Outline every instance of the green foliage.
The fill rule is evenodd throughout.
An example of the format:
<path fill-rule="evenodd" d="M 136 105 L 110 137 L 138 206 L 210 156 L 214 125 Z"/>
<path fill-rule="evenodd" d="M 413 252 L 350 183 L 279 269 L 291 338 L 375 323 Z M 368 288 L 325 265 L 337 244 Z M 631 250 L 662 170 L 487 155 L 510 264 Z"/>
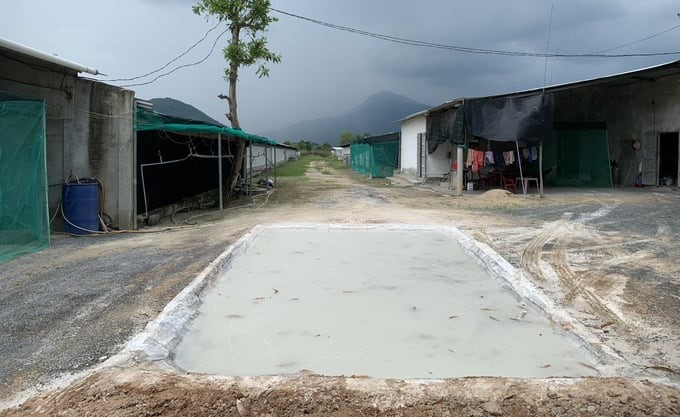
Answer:
<path fill-rule="evenodd" d="M 231 65 L 225 69 L 225 78 L 230 79 L 238 77 L 238 68 L 242 66 L 251 66 L 259 63 L 256 73 L 259 77 L 268 76 L 269 70 L 266 63 L 280 63 L 281 55 L 271 52 L 267 46 L 267 39 L 257 34 L 266 31 L 269 25 L 279 19 L 269 15 L 270 0 L 202 0 L 191 8 L 195 14 L 203 16 L 215 16 L 221 21 L 228 21 L 232 37 L 227 46 L 223 50 L 224 57 Z"/>
<path fill-rule="evenodd" d="M 343 145 L 350 144 L 354 142 L 356 140 L 357 136 L 355 133 L 347 131 L 340 133 L 340 144 Z"/>
<path fill-rule="evenodd" d="M 358 140 L 370 137 L 372 136 L 371 133 L 356 134 L 353 132 L 347 131 L 340 133 L 340 145 L 352 144 Z"/>

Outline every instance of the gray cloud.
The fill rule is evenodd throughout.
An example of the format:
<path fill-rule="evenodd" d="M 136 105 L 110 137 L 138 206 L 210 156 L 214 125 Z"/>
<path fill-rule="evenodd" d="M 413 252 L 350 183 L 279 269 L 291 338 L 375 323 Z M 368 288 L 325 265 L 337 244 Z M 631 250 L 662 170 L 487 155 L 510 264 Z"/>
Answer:
<path fill-rule="evenodd" d="M 241 72 L 239 88 L 240 117 L 245 129 L 262 132 L 299 121 L 342 113 L 379 91 L 390 90 L 435 105 L 455 97 L 484 95 L 537 87 L 544 82 L 544 59 L 473 55 L 399 45 L 323 27 L 278 14 L 279 19 L 267 34 L 272 49 L 283 55 L 283 62 L 272 67 L 270 79 L 257 79 L 249 68 Z M 500 2 L 496 0 L 430 0 L 423 2 L 399 0 L 272 0 L 273 7 L 329 22 L 384 34 L 440 43 L 483 48 L 539 52 L 546 51 L 550 6 L 554 4 L 550 52 L 594 52 L 630 42 L 679 24 L 676 14 L 680 9 L 674 0 L 643 2 L 636 0 L 556 0 L 550 3 L 543 0 Z M 191 13 L 192 0 L 122 0 L 107 3 L 84 0 L 35 0 L 31 2 L 9 2 L 4 6 L 0 21 L 4 37 L 98 68 L 116 78 L 142 74 L 163 65 L 202 37 L 214 23 Z M 220 50 L 224 43 L 220 42 L 216 52 L 204 63 L 178 71 L 149 85 L 134 87 L 138 96 L 145 98 L 171 96 L 190 103 L 223 121 L 226 103 L 216 97 L 227 88 L 222 76 L 225 65 Z M 635 69 L 680 58 L 676 56 L 595 60 L 551 58 L 548 62 L 547 84 L 562 83 Z M 680 49 L 679 29 L 647 41 L 614 52 L 656 52 Z M 216 32 L 177 64 L 194 63 L 207 55 Z"/>

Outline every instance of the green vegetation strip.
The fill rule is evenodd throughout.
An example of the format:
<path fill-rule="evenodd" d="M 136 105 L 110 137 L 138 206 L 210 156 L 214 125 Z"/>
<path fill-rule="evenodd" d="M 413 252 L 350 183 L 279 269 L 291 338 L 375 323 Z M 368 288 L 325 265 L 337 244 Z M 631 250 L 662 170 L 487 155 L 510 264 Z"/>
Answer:
<path fill-rule="evenodd" d="M 309 154 L 303 156 L 298 160 L 294 161 L 290 161 L 279 167 L 277 167 L 276 175 L 282 177 L 292 177 L 303 176 L 310 166 L 313 161 L 323 161 L 325 166 L 321 169 L 326 169 L 326 167 L 334 169 L 345 169 L 346 167 L 343 161 L 334 160 L 329 158 L 325 158 L 317 155 Z"/>

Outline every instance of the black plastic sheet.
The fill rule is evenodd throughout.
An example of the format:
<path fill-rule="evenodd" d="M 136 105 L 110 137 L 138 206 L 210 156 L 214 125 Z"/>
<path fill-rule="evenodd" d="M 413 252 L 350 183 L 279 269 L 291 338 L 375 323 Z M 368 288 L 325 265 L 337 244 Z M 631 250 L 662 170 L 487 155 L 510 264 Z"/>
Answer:
<path fill-rule="evenodd" d="M 526 97 L 512 97 L 469 99 L 465 100 L 464 106 L 467 134 L 493 141 L 513 142 L 520 141 L 530 145 L 534 145 L 548 141 L 552 138 L 553 126 L 553 94 L 540 94 Z"/>

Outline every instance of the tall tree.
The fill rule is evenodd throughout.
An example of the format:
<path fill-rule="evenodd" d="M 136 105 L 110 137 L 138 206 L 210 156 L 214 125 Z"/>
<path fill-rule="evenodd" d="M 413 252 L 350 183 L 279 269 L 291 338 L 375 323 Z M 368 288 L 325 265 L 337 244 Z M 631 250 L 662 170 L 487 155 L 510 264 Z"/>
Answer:
<path fill-rule="evenodd" d="M 192 7 L 194 13 L 205 17 L 214 16 L 220 21 L 227 21 L 231 36 L 227 45 L 223 50 L 223 55 L 228 64 L 224 71 L 229 86 L 228 95 L 219 94 L 219 98 L 227 100 L 228 104 L 227 118 L 234 129 L 241 129 L 237 109 L 237 82 L 240 68 L 257 65 L 256 74 L 261 78 L 269 75 L 268 63 L 280 63 L 281 56 L 268 50 L 267 39 L 261 35 L 277 18 L 270 16 L 270 0 L 202 0 Z M 231 189 L 234 188 L 241 170 L 243 157 L 245 150 L 245 142 L 240 140 L 236 159 L 232 165 L 232 178 Z"/>

